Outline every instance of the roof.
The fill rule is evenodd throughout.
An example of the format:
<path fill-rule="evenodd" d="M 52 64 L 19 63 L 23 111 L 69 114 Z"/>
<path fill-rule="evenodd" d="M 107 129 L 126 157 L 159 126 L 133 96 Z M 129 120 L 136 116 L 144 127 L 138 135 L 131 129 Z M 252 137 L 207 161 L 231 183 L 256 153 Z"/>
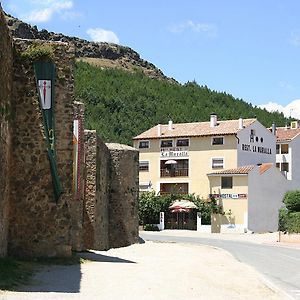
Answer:
<path fill-rule="evenodd" d="M 208 176 L 219 175 L 245 175 L 249 174 L 249 172 L 253 170 L 255 166 L 258 166 L 259 168 L 259 173 L 262 174 L 272 167 L 273 165 L 273 163 L 264 163 L 260 165 L 252 165 L 242 166 L 237 168 L 229 169 L 222 170 L 207 174 Z"/>
<path fill-rule="evenodd" d="M 135 137 L 132 139 L 152 139 L 161 138 L 184 137 L 202 136 L 221 135 L 229 135 L 234 134 L 243 129 L 239 129 L 239 120 L 229 120 L 225 121 L 218 121 L 216 127 L 210 127 L 210 122 L 181 123 L 176 124 L 172 124 L 172 130 L 169 130 L 169 125 L 157 125 Z M 256 119 L 243 119 L 243 124 L 244 128 L 247 127 L 256 121 Z M 158 136 L 159 126 L 161 134 Z"/>
<path fill-rule="evenodd" d="M 222 169 L 222 170 L 210 173 L 207 175 L 245 175 L 249 173 L 255 166 L 256 165 L 246 165 L 248 166 L 237 167 L 239 168 L 227 169 Z"/>
<path fill-rule="evenodd" d="M 283 127 L 277 127 L 276 130 L 276 134 L 277 142 L 290 141 L 294 139 L 294 138 L 300 134 L 300 128 L 294 129 L 287 128 Z"/>

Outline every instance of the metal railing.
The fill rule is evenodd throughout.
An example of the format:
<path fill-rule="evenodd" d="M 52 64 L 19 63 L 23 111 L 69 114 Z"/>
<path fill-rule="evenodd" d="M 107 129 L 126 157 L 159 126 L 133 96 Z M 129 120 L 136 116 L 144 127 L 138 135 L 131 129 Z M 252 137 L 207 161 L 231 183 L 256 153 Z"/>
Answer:
<path fill-rule="evenodd" d="M 163 177 L 187 177 L 189 172 L 188 173 L 188 168 L 183 168 L 185 169 L 173 169 L 175 170 L 161 169 L 160 172 L 160 176 Z"/>

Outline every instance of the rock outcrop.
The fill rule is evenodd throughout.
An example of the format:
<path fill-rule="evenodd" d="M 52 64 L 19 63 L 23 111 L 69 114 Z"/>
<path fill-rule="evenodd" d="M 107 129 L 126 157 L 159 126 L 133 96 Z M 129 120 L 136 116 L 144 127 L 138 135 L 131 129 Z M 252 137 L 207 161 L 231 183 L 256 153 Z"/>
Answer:
<path fill-rule="evenodd" d="M 111 43 L 97 42 L 93 42 L 75 37 L 66 36 L 61 33 L 48 32 L 48 31 L 44 29 L 39 31 L 37 26 L 32 26 L 10 15 L 6 14 L 7 23 L 12 36 L 15 37 L 25 39 L 35 39 L 51 41 L 58 41 L 72 43 L 75 45 L 75 56 L 78 58 L 84 58 L 87 62 L 101 67 L 120 68 L 129 71 L 134 71 L 138 70 L 143 72 L 148 77 L 172 82 L 176 82 L 175 80 L 164 75 L 162 71 L 153 64 L 141 58 L 139 54 L 131 48 Z"/>

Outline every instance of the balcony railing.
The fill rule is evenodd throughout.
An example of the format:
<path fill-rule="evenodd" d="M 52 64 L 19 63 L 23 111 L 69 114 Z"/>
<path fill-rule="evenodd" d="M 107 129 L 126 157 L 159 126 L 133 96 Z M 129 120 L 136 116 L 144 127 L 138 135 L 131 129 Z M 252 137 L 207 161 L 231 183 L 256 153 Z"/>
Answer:
<path fill-rule="evenodd" d="M 160 191 L 159 194 L 162 195 L 166 195 L 177 194 L 184 195 L 188 194 L 188 191 Z"/>
<path fill-rule="evenodd" d="M 185 169 L 177 169 L 171 170 L 165 169 L 161 169 L 160 174 L 161 177 L 187 177 L 188 175 L 188 168 L 183 168 Z"/>

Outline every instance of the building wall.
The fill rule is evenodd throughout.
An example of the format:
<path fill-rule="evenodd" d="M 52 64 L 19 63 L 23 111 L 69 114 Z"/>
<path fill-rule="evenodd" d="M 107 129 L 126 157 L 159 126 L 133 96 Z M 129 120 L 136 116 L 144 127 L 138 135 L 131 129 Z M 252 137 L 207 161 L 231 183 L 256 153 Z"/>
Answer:
<path fill-rule="evenodd" d="M 248 175 L 244 175 L 240 176 L 233 176 L 233 185 L 232 189 L 226 188 L 227 189 L 221 188 L 221 176 L 209 176 L 210 186 L 210 193 L 214 195 L 224 195 L 223 197 L 221 196 L 219 202 L 223 207 L 223 211 L 225 214 L 222 218 L 222 224 L 229 224 L 227 223 L 236 224 L 244 224 L 245 220 L 245 214 L 247 214 L 248 208 Z M 240 197 L 235 200 L 234 196 Z M 229 210 L 231 210 L 231 217 L 229 214 Z M 244 198 L 240 195 L 245 195 L 246 197 Z M 231 175 L 226 175 L 229 177 Z"/>
<path fill-rule="evenodd" d="M 291 187 L 291 183 L 285 178 L 275 166 L 272 167 L 260 175 L 258 166 L 249 173 L 248 220 L 248 229 L 255 232 L 273 232 L 278 230 L 278 209 L 283 206 L 282 200 L 285 192 Z"/>
<path fill-rule="evenodd" d="M 32 63 L 21 58 L 21 54 L 34 42 L 29 40 L 14 40 L 14 68 L 13 103 L 15 114 L 13 122 L 12 143 L 12 152 L 10 210 L 9 247 L 9 253 L 14 255 L 37 256 L 58 256 L 71 254 L 71 217 L 69 209 L 70 204 L 73 200 L 72 185 L 73 146 L 72 142 L 73 130 L 73 74 L 74 48 L 64 43 L 48 43 L 54 50 L 54 60 L 57 70 L 55 86 L 55 119 L 57 168 L 62 187 L 63 193 L 57 203 L 54 198 L 51 173 L 47 153 L 47 149 L 37 91 Z M 34 41 L 35 44 L 44 42 Z"/>
<path fill-rule="evenodd" d="M 160 178 L 160 159 L 180 159 L 176 157 L 161 157 L 160 140 L 158 139 L 154 140 L 150 140 L 150 149 L 140 149 L 140 161 L 149 161 L 149 172 L 139 172 L 139 179 L 141 183 L 145 183 L 151 181 L 153 189 L 157 192 L 160 190 L 160 183 L 174 183 L 178 182 L 182 183 L 185 182 L 189 183 L 189 192 L 197 194 L 206 199 L 210 193 L 209 188 L 209 181 L 206 174 L 213 172 L 212 165 L 212 158 L 224 158 L 224 168 L 235 168 L 237 164 L 237 159 L 236 150 L 237 140 L 234 135 L 224 136 L 224 145 L 212 145 L 212 136 L 204 137 L 194 137 L 190 138 L 190 147 L 182 147 L 187 153 L 187 155 L 180 158 L 189 160 L 189 176 L 183 177 L 168 177 Z M 138 148 L 138 141 L 134 141 L 135 148 Z"/>
<path fill-rule="evenodd" d="M 109 246 L 112 248 L 126 246 L 138 242 L 138 168 L 139 154 L 137 150 L 129 146 L 117 144 L 106 144 L 110 153 L 110 183 L 109 216 Z"/>
<path fill-rule="evenodd" d="M 11 104 L 12 84 L 12 42 L 7 29 L 5 19 L 1 7 L 0 8 L 0 85 L 0 257 L 6 255 L 7 251 L 7 239 L 9 219 L 8 215 L 9 203 L 9 184 L 10 168 L 11 136 L 11 128 L 12 108 Z"/>
<path fill-rule="evenodd" d="M 257 121 L 252 124 L 246 128 L 238 132 L 237 135 L 239 142 L 237 149 L 237 166 L 242 166 L 255 164 L 268 163 L 275 163 L 276 157 L 276 137 L 268 129 L 263 126 L 260 122 Z M 254 141 L 251 141 L 250 138 L 251 130 L 255 131 Z M 255 139 L 258 138 L 258 141 Z M 262 153 L 267 152 L 269 153 Z"/>
<path fill-rule="evenodd" d="M 290 162 L 289 166 L 291 171 L 291 175 L 292 185 L 293 189 L 300 189 L 300 157 L 299 153 L 300 149 L 300 135 L 299 135 L 293 139 L 290 143 L 289 152 L 290 150 Z"/>

